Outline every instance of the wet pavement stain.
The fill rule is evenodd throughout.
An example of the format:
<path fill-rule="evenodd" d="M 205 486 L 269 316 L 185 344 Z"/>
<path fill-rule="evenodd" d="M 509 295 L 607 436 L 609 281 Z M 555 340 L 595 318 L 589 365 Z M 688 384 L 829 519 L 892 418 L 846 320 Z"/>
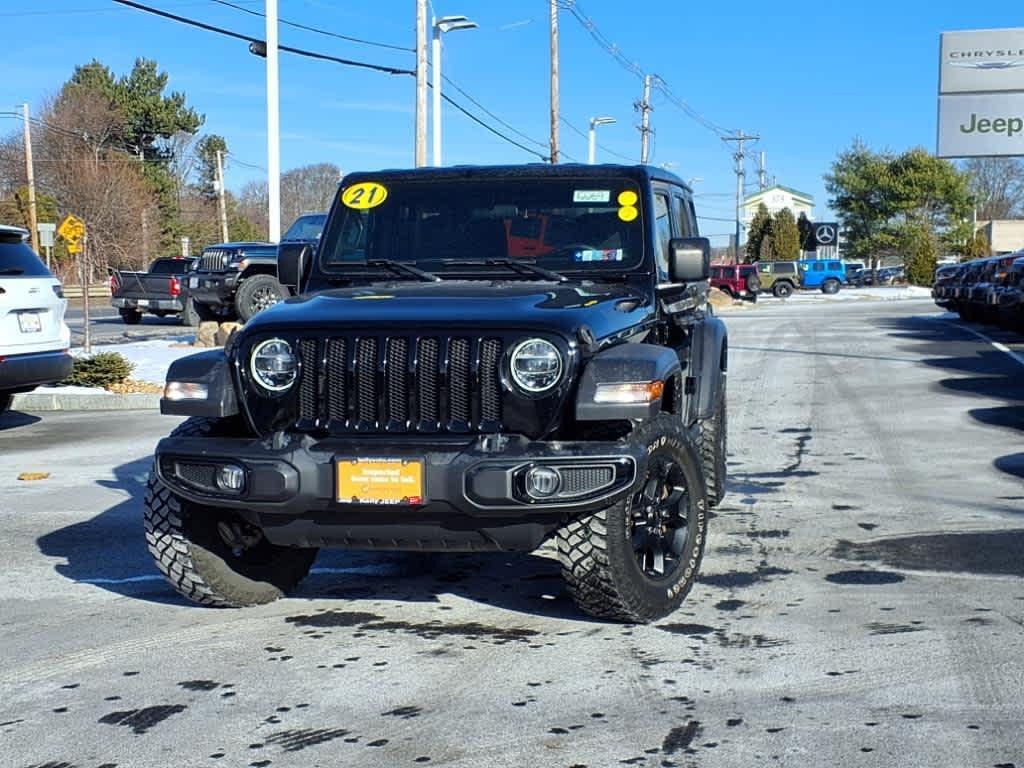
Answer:
<path fill-rule="evenodd" d="M 361 625 L 381 619 L 379 615 L 370 613 L 329 610 L 321 613 L 285 617 L 285 621 L 296 626 L 329 628 L 330 627 L 349 627 Z"/>
<path fill-rule="evenodd" d="M 758 530 L 752 531 L 747 534 L 750 538 L 763 539 L 772 539 L 789 537 L 791 531 L 782 529 L 774 529 L 770 530 Z"/>
<path fill-rule="evenodd" d="M 872 622 L 866 625 L 866 628 L 870 630 L 869 634 L 874 635 L 880 635 L 910 633 L 927 630 L 929 628 L 921 625 L 907 624 L 897 624 L 878 622 Z"/>
<path fill-rule="evenodd" d="M 689 748 L 696 737 L 703 731 L 700 722 L 695 720 L 691 720 L 681 726 L 678 726 L 670 730 L 668 734 L 664 738 L 661 749 L 664 754 L 671 755 L 679 751 Z"/>
<path fill-rule="evenodd" d="M 265 739 L 266 744 L 272 744 L 280 747 L 287 752 L 295 752 L 331 741 L 349 734 L 350 730 L 339 728 L 329 729 L 295 729 L 283 731 L 272 734 Z"/>
<path fill-rule="evenodd" d="M 843 585 L 884 585 L 898 583 L 906 580 L 902 574 L 884 571 L 856 570 L 846 570 L 824 576 L 825 580 L 831 583 Z"/>
<path fill-rule="evenodd" d="M 116 725 L 130 727 L 135 734 L 139 735 L 144 734 L 151 728 L 157 725 L 173 715 L 187 710 L 185 705 L 177 704 L 175 705 L 160 705 L 148 707 L 142 709 L 113 712 L 101 717 L 98 722 L 102 724 Z"/>
<path fill-rule="evenodd" d="M 832 509 L 836 511 L 852 511 L 860 509 L 859 507 L 851 505 L 842 504 L 838 504 L 832 503 Z"/>
<path fill-rule="evenodd" d="M 186 690 L 195 691 L 210 691 L 219 687 L 220 683 L 210 680 L 189 680 L 180 682 L 176 685 Z"/>
<path fill-rule="evenodd" d="M 673 634 L 701 636 L 718 631 L 714 628 L 706 625 L 689 623 L 670 623 L 672 624 L 657 625 L 657 628 Z"/>
<path fill-rule="evenodd" d="M 403 719 L 409 719 L 417 717 L 422 714 L 422 710 L 420 707 L 412 706 L 403 706 L 381 713 L 381 716 L 388 716 L 397 717 Z"/>
<path fill-rule="evenodd" d="M 762 565 L 752 572 L 739 572 L 735 571 L 723 574 L 703 574 L 698 577 L 699 582 L 708 586 L 730 589 L 735 589 L 749 587 L 775 576 L 781 576 L 791 574 L 791 570 Z"/>
<path fill-rule="evenodd" d="M 735 599 L 726 599 L 718 602 L 713 606 L 720 611 L 732 612 L 737 610 L 742 606 L 746 605 L 746 601 Z"/>
<path fill-rule="evenodd" d="M 1024 529 L 1010 529 L 1000 531 L 929 534 L 890 538 L 859 544 L 843 540 L 838 542 L 832 553 L 837 558 L 856 561 L 877 561 L 891 567 L 910 570 L 921 570 L 1024 577 L 1024 559 L 1020 554 L 1024 549 Z"/>

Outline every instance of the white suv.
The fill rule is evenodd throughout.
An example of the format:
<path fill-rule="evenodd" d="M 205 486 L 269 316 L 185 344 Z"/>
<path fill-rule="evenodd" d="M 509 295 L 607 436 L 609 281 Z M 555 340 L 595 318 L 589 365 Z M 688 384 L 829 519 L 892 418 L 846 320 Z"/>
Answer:
<path fill-rule="evenodd" d="M 31 390 L 40 385 L 58 382 L 71 372 L 72 359 L 69 353 L 70 331 L 64 320 L 67 305 L 61 284 L 26 243 L 28 233 L 24 229 L 0 225 L 0 414 L 8 408 L 14 394 Z"/>

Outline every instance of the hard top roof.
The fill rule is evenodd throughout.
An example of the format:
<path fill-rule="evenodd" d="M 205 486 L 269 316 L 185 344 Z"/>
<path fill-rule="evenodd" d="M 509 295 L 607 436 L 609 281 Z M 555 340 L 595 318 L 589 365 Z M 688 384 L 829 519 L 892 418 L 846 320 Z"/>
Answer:
<path fill-rule="evenodd" d="M 664 169 L 648 165 L 633 165 L 611 164 L 590 165 L 573 163 L 553 165 L 541 163 L 514 165 L 462 165 L 438 168 L 428 167 L 412 169 L 388 169 L 377 171 L 364 171 L 347 173 L 341 185 L 345 186 L 353 182 L 379 179 L 400 180 L 422 180 L 482 181 L 506 179 L 551 178 L 607 178 L 611 176 L 622 176 L 641 183 L 649 180 L 666 182 L 690 189 L 686 183 L 676 175 Z"/>

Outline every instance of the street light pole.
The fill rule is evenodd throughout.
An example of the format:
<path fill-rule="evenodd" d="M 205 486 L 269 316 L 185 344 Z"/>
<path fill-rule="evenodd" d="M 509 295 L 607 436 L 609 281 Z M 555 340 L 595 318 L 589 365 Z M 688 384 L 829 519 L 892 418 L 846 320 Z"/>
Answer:
<path fill-rule="evenodd" d="M 596 154 L 596 128 L 601 125 L 612 124 L 616 122 L 615 118 L 607 117 L 594 117 L 590 119 L 588 154 L 588 163 L 591 165 L 595 164 Z"/>
<path fill-rule="evenodd" d="M 427 45 L 426 38 L 427 16 L 427 0 L 416 0 L 416 82 L 415 105 L 415 140 L 414 145 L 415 167 L 421 167 L 427 165 L 427 100 L 426 96 L 427 88 Z"/>
<path fill-rule="evenodd" d="M 265 10 L 266 24 L 266 43 L 268 164 L 268 193 L 269 241 L 276 244 L 280 239 L 281 216 L 280 185 L 280 138 L 278 44 L 278 0 L 266 0 Z"/>
<path fill-rule="evenodd" d="M 432 39 L 431 56 L 432 78 L 432 165 L 438 167 L 442 165 L 442 70 L 441 39 L 442 34 L 452 31 L 475 28 L 479 25 L 464 16 L 447 16 L 439 19 L 432 19 Z"/>
<path fill-rule="evenodd" d="M 39 253 L 39 241 L 36 198 L 34 176 L 34 170 L 31 135 L 29 117 L 29 104 L 24 102 L 23 107 L 25 154 L 28 195 L 30 234 L 31 247 L 34 252 Z"/>

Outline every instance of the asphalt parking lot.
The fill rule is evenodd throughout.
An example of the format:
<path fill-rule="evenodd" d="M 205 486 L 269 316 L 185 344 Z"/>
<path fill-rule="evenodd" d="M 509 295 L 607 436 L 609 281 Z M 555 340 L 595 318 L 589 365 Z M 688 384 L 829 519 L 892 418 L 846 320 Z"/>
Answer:
<path fill-rule="evenodd" d="M 15 766 L 523 766 L 1024 766 L 1024 483 L 1023 345 L 995 332 L 1000 349 L 925 301 L 794 305 L 767 301 L 729 315 L 730 492 L 714 517 L 700 582 L 677 614 L 650 627 L 607 624 L 581 617 L 562 588 L 552 550 L 519 556 L 423 556 L 326 552 L 296 596 L 258 609 L 212 610 L 187 605 L 156 575 L 142 536 L 141 501 L 152 447 L 177 421 L 151 412 L 10 414 L 0 418 L 0 519 L 5 547 L 0 605 L 0 763 Z M 43 481 L 18 481 L 21 472 L 50 473 Z"/>

